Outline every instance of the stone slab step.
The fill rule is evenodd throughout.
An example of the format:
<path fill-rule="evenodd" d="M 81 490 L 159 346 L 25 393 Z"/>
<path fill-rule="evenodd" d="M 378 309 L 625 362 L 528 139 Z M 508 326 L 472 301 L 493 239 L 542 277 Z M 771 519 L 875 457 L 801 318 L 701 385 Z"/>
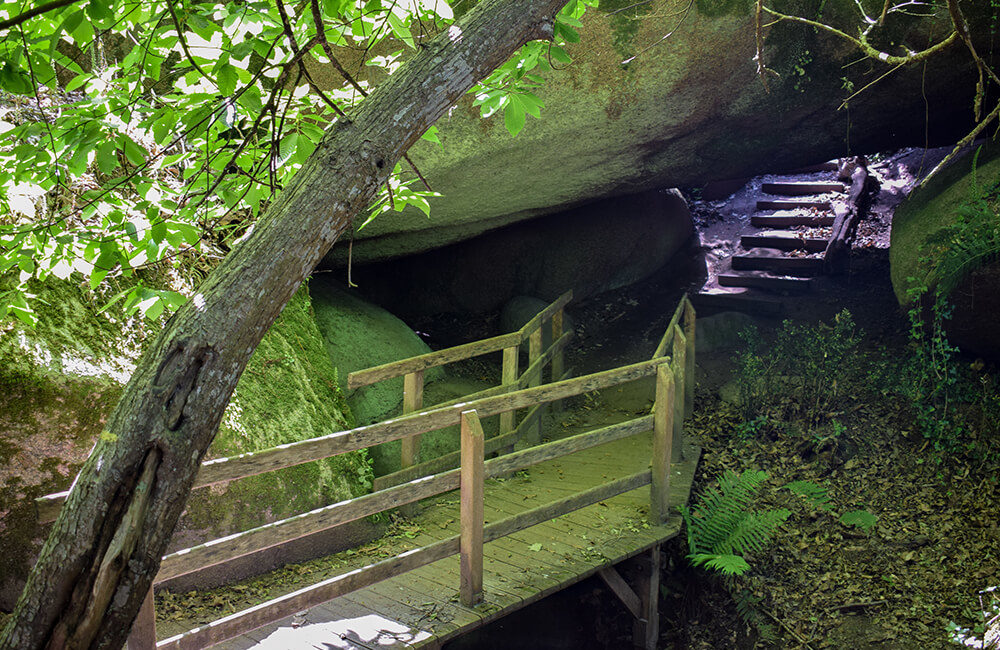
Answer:
<path fill-rule="evenodd" d="M 784 311 L 784 303 L 779 299 L 772 296 L 762 295 L 749 289 L 728 290 L 724 289 L 710 289 L 692 295 L 692 304 L 699 313 L 704 312 L 735 311 L 772 316 L 780 316 Z"/>
<path fill-rule="evenodd" d="M 839 166 L 837 161 L 830 161 L 800 168 L 787 172 L 789 174 L 802 174 L 822 172 L 833 171 L 839 171 Z"/>
<path fill-rule="evenodd" d="M 822 274 L 824 269 L 824 261 L 820 258 L 778 257 L 771 257 L 744 255 L 736 255 L 731 258 L 733 270 L 759 270 L 797 276 L 808 276 Z"/>
<path fill-rule="evenodd" d="M 844 193 L 844 184 L 837 182 L 780 182 L 764 183 L 761 190 L 767 194 L 789 196 L 805 196 L 813 194 L 821 194 L 833 192 Z"/>
<path fill-rule="evenodd" d="M 788 214 L 775 214 L 773 215 L 753 215 L 751 218 L 751 225 L 763 228 L 777 228 L 797 226 L 832 226 L 836 218 L 832 215 Z"/>
<path fill-rule="evenodd" d="M 759 200 L 756 205 L 757 210 L 781 210 L 804 209 L 815 209 L 819 211 L 828 211 L 832 210 L 832 204 L 828 201 L 794 199 Z"/>
<path fill-rule="evenodd" d="M 721 274 L 716 277 L 719 285 L 726 287 L 742 287 L 762 289 L 771 291 L 789 293 L 804 293 L 811 289 L 812 282 L 810 278 L 779 276 L 762 274 Z"/>
<path fill-rule="evenodd" d="M 828 244 L 828 239 L 798 237 L 791 234 L 786 235 L 760 234 L 758 235 L 742 235 L 741 244 L 743 248 L 748 250 L 755 247 L 772 248 L 783 250 L 795 250 L 800 249 L 812 252 L 825 251 Z"/>

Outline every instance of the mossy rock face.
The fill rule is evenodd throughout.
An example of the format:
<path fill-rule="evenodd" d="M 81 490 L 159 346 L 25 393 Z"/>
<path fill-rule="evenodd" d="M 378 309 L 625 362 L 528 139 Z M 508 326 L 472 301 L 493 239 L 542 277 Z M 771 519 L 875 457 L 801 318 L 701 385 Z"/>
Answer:
<path fill-rule="evenodd" d="M 11 609 L 47 530 L 36 524 L 33 498 L 67 488 L 92 447 L 107 416 L 115 406 L 131 367 L 151 329 L 149 325 L 110 310 L 99 315 L 94 301 L 75 283 L 53 280 L 31 288 L 39 297 L 39 323 L 35 330 L 8 323 L 0 333 L 0 545 L 0 609 Z M 208 456 L 215 457 L 257 450 L 350 427 L 354 422 L 339 390 L 314 319 L 307 289 L 303 287 L 263 339 L 239 384 Z M 369 491 L 372 479 L 370 461 L 363 451 L 239 481 L 224 487 L 194 491 L 171 546 L 178 548 Z"/>
<path fill-rule="evenodd" d="M 897 70 L 850 100 L 849 110 L 837 110 L 844 99 L 889 71 L 886 66 L 856 64 L 860 56 L 852 46 L 806 25 L 781 22 L 766 30 L 764 60 L 779 76 L 769 75 L 767 90 L 757 74 L 753 3 L 741 0 L 654 0 L 648 3 L 610 0 L 584 15 L 579 42 L 566 47 L 574 62 L 543 74 L 546 83 L 535 91 L 545 104 L 541 120 L 529 119 L 518 137 L 511 138 L 499 113 L 484 121 L 468 96 L 437 123 L 442 147 L 422 140 L 409 153 L 431 186 L 444 196 L 433 200 L 430 218 L 408 211 L 384 214 L 355 234 L 353 262 L 381 261 L 438 248 L 517 222 L 557 212 L 594 200 L 665 187 L 699 186 L 710 180 L 747 177 L 865 151 L 924 145 L 928 131 L 932 142 L 952 140 L 971 129 L 971 104 L 977 77 L 966 50 L 953 46 L 921 66 Z M 922 20 L 894 14 L 872 39 L 892 53 L 921 49 L 948 32 L 948 19 L 943 5 L 935 5 L 939 18 Z M 774 4 L 780 11 L 829 22 L 856 34 L 858 15 L 854 0 L 783 0 Z M 985 2 L 965 4 L 983 52 L 990 52 L 989 16 L 983 16 Z M 333 266 L 347 264 L 347 241 L 336 244 L 326 261 Z"/>
<path fill-rule="evenodd" d="M 892 223 L 890 255 L 892 285 L 900 305 L 909 308 L 911 299 L 906 293 L 913 286 L 936 287 L 937 279 L 928 258 L 930 245 L 941 247 L 942 233 L 952 228 L 962 219 L 961 212 L 982 190 L 1000 183 L 1000 145 L 995 144 L 981 151 L 975 165 L 971 153 L 958 161 L 916 190 L 897 208 Z M 951 340 L 968 352 L 1000 360 L 1000 338 L 996 334 L 996 314 L 1000 312 L 1000 263 L 993 261 L 971 272 L 947 295 L 954 308 L 951 320 L 946 324 Z M 939 248 L 933 255 L 937 260 L 941 254 Z"/>
<path fill-rule="evenodd" d="M 352 372 L 430 352 L 430 348 L 401 320 L 384 309 L 361 299 L 337 286 L 322 275 L 312 280 L 312 293 L 317 322 L 330 360 L 335 368 L 341 386 L 345 388 L 348 375 Z M 348 402 L 359 425 L 373 423 L 385 418 L 401 405 L 403 381 L 401 377 L 381 382 L 352 391 L 348 396 Z M 425 386 L 444 376 L 440 368 L 425 371 Z"/>
<path fill-rule="evenodd" d="M 314 314 L 308 288 L 303 287 L 292 299 L 258 346 L 239 382 L 224 416 L 223 423 L 209 451 L 209 457 L 218 457 L 266 449 L 282 444 L 311 438 L 350 428 L 354 420 L 337 384 L 336 373 L 326 352 Z M 224 535 L 369 492 L 372 480 L 371 465 L 365 450 L 232 482 L 220 488 L 210 488 L 192 492 L 171 548 L 181 548 L 200 539 Z"/>

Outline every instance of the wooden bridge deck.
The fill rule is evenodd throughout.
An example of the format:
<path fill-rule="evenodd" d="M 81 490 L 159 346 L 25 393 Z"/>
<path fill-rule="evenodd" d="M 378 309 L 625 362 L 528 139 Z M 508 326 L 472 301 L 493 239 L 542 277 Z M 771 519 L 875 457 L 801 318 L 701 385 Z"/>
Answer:
<path fill-rule="evenodd" d="M 701 449 L 688 443 L 684 450 L 684 461 L 671 467 L 670 517 L 664 525 L 649 525 L 650 489 L 648 485 L 485 544 L 484 602 L 470 609 L 459 604 L 459 559 L 456 555 L 354 592 L 217 646 L 229 650 L 253 648 L 284 649 L 304 648 L 369 650 L 376 648 L 431 647 L 497 619 L 678 535 L 682 521 L 675 508 L 687 500 Z M 545 462 L 509 478 L 486 481 L 485 514 L 487 522 L 503 519 L 589 488 L 648 469 L 651 455 L 651 433 L 645 433 Z M 422 512 L 411 518 L 420 531 L 412 540 L 414 548 L 456 535 L 459 529 L 458 492 L 452 492 L 423 502 Z"/>

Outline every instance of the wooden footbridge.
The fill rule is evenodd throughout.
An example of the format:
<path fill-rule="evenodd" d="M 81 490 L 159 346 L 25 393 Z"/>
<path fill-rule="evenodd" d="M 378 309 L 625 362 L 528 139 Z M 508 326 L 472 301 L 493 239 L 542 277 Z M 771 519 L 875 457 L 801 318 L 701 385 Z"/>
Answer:
<path fill-rule="evenodd" d="M 562 312 L 572 295 L 568 293 L 541 312 L 519 331 L 351 374 L 348 385 L 356 387 L 404 375 L 404 415 L 387 421 L 258 452 L 204 462 L 194 487 L 200 488 L 401 439 L 403 469 L 380 480 L 373 493 L 173 553 L 163 558 L 156 583 L 232 560 L 383 511 L 405 507 L 420 530 L 397 555 L 355 566 L 340 574 L 177 635 L 157 641 L 152 591 L 133 628 L 128 647 L 133 650 L 207 648 L 342 648 L 433 647 L 597 573 L 634 617 L 634 645 L 654 649 L 659 633 L 657 604 L 661 544 L 677 535 L 682 525 L 676 508 L 687 501 L 700 449 L 684 441 L 682 421 L 693 408 L 695 313 L 686 296 L 681 300 L 651 360 L 576 378 L 563 377 L 563 351 L 572 333 L 562 331 Z M 538 435 L 546 407 L 558 411 L 561 400 L 645 378 L 655 377 L 654 406 L 650 414 L 542 443 Z M 496 351 L 503 354 L 502 384 L 457 402 L 422 407 L 424 370 Z M 460 424 L 461 451 L 419 464 L 419 435 Z M 52 520 L 65 494 L 39 499 L 39 519 Z M 631 587 L 614 566 L 631 558 L 644 569 Z M 482 419 L 499 417 L 498 435 L 484 440 Z M 529 341 L 528 367 L 518 374 L 518 350 L 522 342 Z M 543 350 L 543 327 L 552 327 L 551 343 Z M 541 383 L 546 367 L 554 381 Z"/>

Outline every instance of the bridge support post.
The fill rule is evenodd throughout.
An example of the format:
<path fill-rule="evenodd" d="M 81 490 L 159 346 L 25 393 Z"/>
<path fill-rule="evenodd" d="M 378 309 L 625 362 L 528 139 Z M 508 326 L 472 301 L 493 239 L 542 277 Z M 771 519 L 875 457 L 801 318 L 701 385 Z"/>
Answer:
<path fill-rule="evenodd" d="M 674 329 L 672 357 L 675 382 L 675 405 L 673 421 L 673 443 L 671 455 L 671 462 L 681 462 L 683 458 L 683 423 L 685 412 L 686 361 L 687 343 L 685 335 L 679 324 Z"/>
<path fill-rule="evenodd" d="M 559 309 L 552 315 L 551 324 L 552 336 L 551 340 L 553 344 L 560 339 L 563 333 L 564 312 L 563 309 Z M 551 381 L 554 382 L 560 381 L 563 377 L 564 371 L 564 356 L 561 350 L 552 357 L 551 364 Z M 563 411 L 562 400 L 557 400 L 552 403 L 552 408 L 554 412 L 559 413 Z"/>
<path fill-rule="evenodd" d="M 471 607 L 482 601 L 484 525 L 484 435 L 477 412 L 471 410 L 461 413 L 460 526 L 460 598 L 462 606 Z"/>
<path fill-rule="evenodd" d="M 543 339 L 543 332 L 541 327 L 539 327 L 529 334 L 529 368 L 542 355 Z M 529 446 L 535 446 L 540 442 L 541 434 L 541 427 L 545 406 L 541 404 L 535 415 L 536 421 L 530 425 L 527 431 L 526 440 Z M 536 387 L 542 383 L 542 368 L 539 368 L 529 379 L 529 387 Z"/>
<path fill-rule="evenodd" d="M 661 563 L 660 556 L 660 544 L 651 547 L 647 558 L 640 558 L 642 564 L 638 581 L 638 595 L 641 601 L 642 618 L 636 620 L 633 625 L 633 643 L 634 647 L 646 650 L 656 650 L 659 636 L 659 620 L 658 601 Z"/>
<path fill-rule="evenodd" d="M 424 373 L 422 370 L 404 375 L 403 408 L 403 414 L 411 413 L 421 409 L 423 404 Z M 412 466 L 419 461 L 420 434 L 401 439 L 401 469 Z"/>
<path fill-rule="evenodd" d="M 519 346 L 514 346 L 503 349 L 503 359 L 501 383 L 505 386 L 510 386 L 518 382 Z M 499 431 L 498 435 L 503 435 L 509 433 L 514 430 L 516 421 L 516 411 L 508 411 L 500 414 L 499 419 Z M 504 453 L 510 453 L 514 449 L 513 444 L 501 451 Z"/>
<path fill-rule="evenodd" d="M 668 361 L 663 361 L 657 369 L 654 410 L 654 428 L 652 448 L 651 491 L 650 523 L 654 525 L 665 522 L 668 516 L 669 508 L 671 451 L 673 444 L 673 424 L 675 404 L 675 378 Z"/>
<path fill-rule="evenodd" d="M 685 364 L 685 385 L 684 389 L 685 403 L 685 418 L 693 416 L 695 384 L 695 359 L 696 327 L 696 312 L 690 301 L 685 298 L 684 323 L 684 333 L 686 341 Z"/>

